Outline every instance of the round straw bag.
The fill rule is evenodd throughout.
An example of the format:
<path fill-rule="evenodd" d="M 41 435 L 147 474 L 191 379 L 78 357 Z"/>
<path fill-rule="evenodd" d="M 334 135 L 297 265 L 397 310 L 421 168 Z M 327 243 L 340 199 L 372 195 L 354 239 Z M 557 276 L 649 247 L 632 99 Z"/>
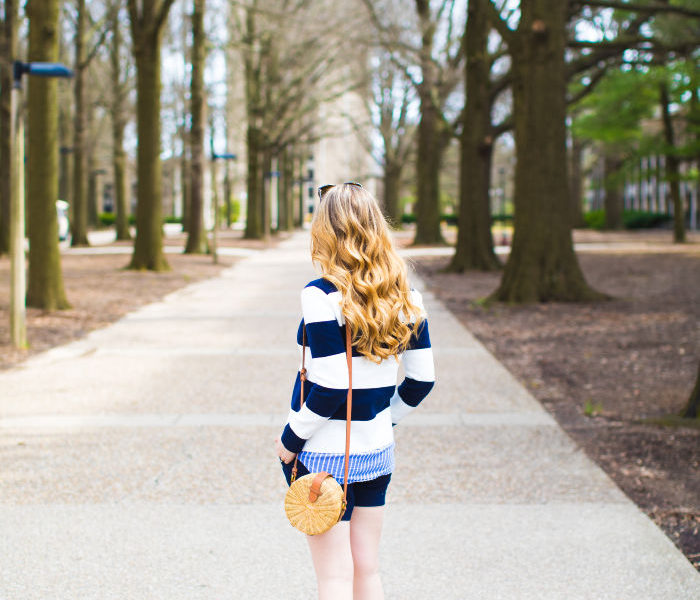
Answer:
<path fill-rule="evenodd" d="M 346 351 L 349 374 L 349 385 L 347 401 L 345 458 L 344 465 L 344 483 L 343 487 L 327 472 L 310 473 L 297 479 L 297 457 L 292 468 L 291 484 L 285 497 L 284 507 L 287 517 L 292 525 L 300 531 L 309 535 L 322 534 L 342 519 L 347 503 L 347 486 L 349 463 L 349 450 L 352 398 L 352 363 L 350 326 L 346 322 Z M 300 372 L 301 394 L 301 405 L 304 400 L 304 382 L 306 378 L 306 370 L 304 366 L 306 339 L 306 332 L 304 325 L 302 352 L 302 368 Z"/>
<path fill-rule="evenodd" d="M 344 502 L 343 489 L 335 479 L 327 473 L 321 472 L 307 474 L 294 481 L 291 485 L 285 497 L 285 512 L 291 524 L 296 528 L 309 535 L 314 535 L 322 533 L 328 530 L 341 519 L 345 509 Z"/>

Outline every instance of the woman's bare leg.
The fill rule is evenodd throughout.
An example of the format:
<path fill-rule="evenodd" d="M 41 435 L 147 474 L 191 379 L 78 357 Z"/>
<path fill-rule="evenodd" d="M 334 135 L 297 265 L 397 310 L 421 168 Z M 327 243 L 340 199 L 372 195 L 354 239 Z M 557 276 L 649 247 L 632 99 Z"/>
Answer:
<path fill-rule="evenodd" d="M 353 558 L 350 546 L 350 523 L 346 521 L 341 521 L 325 533 L 313 536 L 307 536 L 318 584 L 319 600 L 351 600 L 353 596 Z M 352 518 L 354 519 L 354 510 Z"/>
<path fill-rule="evenodd" d="M 383 600 L 384 596 L 380 576 L 378 555 L 384 511 L 384 506 L 372 507 L 362 507 L 354 506 L 350 524 L 350 543 L 354 567 L 353 600 Z"/>

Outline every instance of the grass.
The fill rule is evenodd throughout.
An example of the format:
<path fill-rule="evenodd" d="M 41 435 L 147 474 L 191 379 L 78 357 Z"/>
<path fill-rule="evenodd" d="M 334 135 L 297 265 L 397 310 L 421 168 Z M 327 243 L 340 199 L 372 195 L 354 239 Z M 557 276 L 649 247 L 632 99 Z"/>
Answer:
<path fill-rule="evenodd" d="M 603 408 L 601 402 L 593 403 L 590 399 L 586 399 L 584 405 L 584 415 L 588 417 L 596 416 L 596 415 L 601 413 Z"/>
<path fill-rule="evenodd" d="M 672 414 L 665 415 L 634 420 L 635 423 L 646 424 L 652 424 L 667 427 L 683 427 L 700 430 L 700 418 L 684 418 L 678 415 Z"/>

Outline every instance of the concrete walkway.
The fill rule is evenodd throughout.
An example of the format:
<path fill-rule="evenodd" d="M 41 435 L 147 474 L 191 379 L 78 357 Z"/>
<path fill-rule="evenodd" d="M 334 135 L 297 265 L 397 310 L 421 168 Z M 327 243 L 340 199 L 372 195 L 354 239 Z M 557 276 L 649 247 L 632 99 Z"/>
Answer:
<path fill-rule="evenodd" d="M 315 275 L 308 257 L 308 235 L 301 233 L 272 249 L 244 258 L 218 278 L 191 285 L 78 342 L 35 356 L 21 367 L 0 375 L 0 598 L 4 600 L 121 599 L 304 599 L 314 597 L 314 577 L 305 539 L 287 524 L 281 503 L 286 486 L 271 443 L 284 421 L 299 359 L 294 341 L 300 313 L 299 289 Z M 569 438 L 543 408 L 430 294 L 425 293 L 436 359 L 437 385 L 420 409 L 397 428 L 397 466 L 389 491 L 382 547 L 382 569 L 387 599 L 688 600 L 700 598 L 700 576 L 666 537 Z"/>

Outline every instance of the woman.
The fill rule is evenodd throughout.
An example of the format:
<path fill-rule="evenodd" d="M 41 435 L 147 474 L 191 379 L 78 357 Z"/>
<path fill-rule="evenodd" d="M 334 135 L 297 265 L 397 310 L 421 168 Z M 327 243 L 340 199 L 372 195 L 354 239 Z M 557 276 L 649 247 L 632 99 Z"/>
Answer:
<path fill-rule="evenodd" d="M 349 381 L 345 350 L 345 327 L 348 323 L 352 332 L 353 396 L 348 483 L 348 505 L 341 521 L 323 534 L 307 537 L 317 578 L 320 599 L 377 599 L 384 598 L 378 568 L 378 553 L 386 491 L 394 466 L 393 426 L 420 403 L 433 387 L 435 378 L 432 352 L 421 294 L 408 286 L 406 265 L 395 251 L 386 222 L 374 197 L 359 184 L 349 183 L 319 188 L 320 201 L 311 226 L 311 257 L 320 267 L 323 276 L 306 284 L 301 293 L 303 317 L 296 338 L 301 351 L 304 324 L 307 338 L 306 359 L 307 376 L 304 403 L 300 408 L 300 377 L 297 373 L 288 420 L 281 435 L 274 443 L 289 485 L 293 460 L 298 453 L 298 476 L 323 470 L 330 473 L 342 486 L 345 445 L 346 403 Z M 404 364 L 405 378 L 397 388 L 396 384 L 400 359 Z"/>

